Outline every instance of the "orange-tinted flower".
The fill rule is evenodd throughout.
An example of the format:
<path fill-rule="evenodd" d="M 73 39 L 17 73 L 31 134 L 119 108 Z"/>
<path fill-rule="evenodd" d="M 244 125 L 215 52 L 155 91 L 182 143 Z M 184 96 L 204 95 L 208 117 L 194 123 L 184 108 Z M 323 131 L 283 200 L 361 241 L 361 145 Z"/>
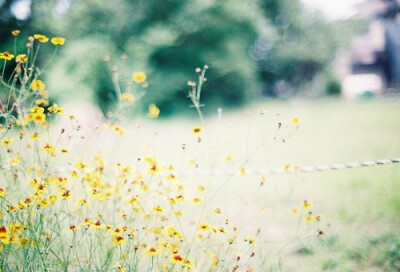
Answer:
<path fill-rule="evenodd" d="M 198 134 L 202 132 L 203 130 L 204 129 L 200 126 L 195 126 L 197 127 L 193 127 L 192 130 L 193 134 Z"/>
<path fill-rule="evenodd" d="M 118 235 L 114 235 L 113 237 L 113 241 L 115 245 L 120 245 L 126 241 L 126 239 L 122 236 Z"/>
<path fill-rule="evenodd" d="M 18 36 L 20 34 L 20 30 L 14 30 L 11 32 L 13 36 Z"/>
<path fill-rule="evenodd" d="M 16 58 L 16 62 L 21 63 L 25 63 L 27 62 L 27 58 L 26 54 L 18 54 Z"/>
<path fill-rule="evenodd" d="M 48 42 L 49 38 L 48 39 L 45 35 L 39 34 L 35 34 L 34 37 L 35 39 L 42 43 L 44 43 Z"/>
<path fill-rule="evenodd" d="M 184 260 L 184 256 L 183 258 L 182 256 L 178 254 L 173 254 L 175 255 L 172 255 L 170 259 L 171 263 L 176 264 L 183 264 Z"/>
<path fill-rule="evenodd" d="M 149 248 L 146 252 L 146 254 L 151 256 L 155 256 L 159 253 L 157 249 L 153 247 Z"/>
<path fill-rule="evenodd" d="M 3 59 L 8 60 L 8 61 L 13 59 L 14 57 L 15 56 L 7 51 L 4 52 L 0 53 L 0 59 Z"/>
<path fill-rule="evenodd" d="M 72 230 L 72 232 L 77 230 L 78 228 L 79 230 L 79 226 L 74 225 L 70 225 L 70 226 L 67 232 L 71 232 Z"/>

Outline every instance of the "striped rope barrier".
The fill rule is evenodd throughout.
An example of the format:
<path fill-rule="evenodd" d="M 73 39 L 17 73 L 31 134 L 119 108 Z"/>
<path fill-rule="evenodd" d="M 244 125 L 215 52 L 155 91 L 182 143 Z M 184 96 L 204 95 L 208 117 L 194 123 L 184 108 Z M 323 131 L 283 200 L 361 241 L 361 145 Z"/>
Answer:
<path fill-rule="evenodd" d="M 283 174 L 306 173 L 322 172 L 324 171 L 339 170 L 359 168 L 393 164 L 400 163 L 400 158 L 395 158 L 393 159 L 387 159 L 371 161 L 359 162 L 354 162 L 338 164 L 328 165 L 322 165 L 301 167 L 297 167 L 286 169 L 282 168 L 268 169 L 244 169 L 238 171 L 228 170 L 218 170 L 210 171 L 198 169 L 183 172 L 183 176 L 195 176 L 208 177 L 213 176 L 218 177 L 240 175 L 254 175 L 258 176 L 267 175 L 279 175 Z"/>

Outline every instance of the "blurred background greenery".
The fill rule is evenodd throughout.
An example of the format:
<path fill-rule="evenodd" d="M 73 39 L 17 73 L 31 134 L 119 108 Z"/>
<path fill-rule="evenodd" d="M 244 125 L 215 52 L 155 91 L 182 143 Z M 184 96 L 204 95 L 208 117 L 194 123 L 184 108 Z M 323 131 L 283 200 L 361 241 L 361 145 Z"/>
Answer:
<path fill-rule="evenodd" d="M 222 116 L 222 121 L 210 118 L 205 131 L 216 138 L 215 144 L 198 156 L 206 162 L 221 149 L 221 155 L 234 154 L 244 158 L 248 148 L 253 149 L 268 136 L 275 135 L 276 124 L 298 115 L 301 119 L 301 129 L 294 138 L 280 136 L 274 150 L 260 149 L 249 167 L 280 167 L 289 161 L 302 166 L 398 157 L 400 151 L 398 118 L 400 111 L 398 99 L 372 99 L 368 101 L 346 101 L 338 98 L 320 99 L 316 101 L 259 99 L 263 97 L 314 97 L 339 95 L 343 89 L 343 79 L 338 75 L 335 63 L 340 52 L 349 48 L 354 35 L 367 32 L 369 22 L 362 19 L 329 20 L 317 11 L 306 8 L 301 0 L 164 0 L 160 1 L 116 0 L 112 1 L 100 0 L 0 0 L 0 51 L 14 51 L 14 37 L 10 34 L 13 29 L 21 29 L 16 51 L 23 52 L 27 36 L 37 33 L 66 37 L 66 42 L 43 75 L 51 96 L 61 102 L 84 100 L 97 104 L 105 114 L 114 107 L 116 100 L 112 79 L 112 68 L 118 66 L 121 84 L 131 82 L 132 71 L 143 71 L 147 74 L 149 83 L 147 94 L 135 109 L 145 111 L 151 102 L 160 107 L 162 116 L 169 116 L 179 112 L 196 114 L 189 107 L 187 80 L 196 80 L 195 68 L 210 65 L 202 99 L 205 111 L 214 112 L 217 107 L 227 108 L 250 105 L 246 110 L 238 110 Z M 276 217 L 273 212 L 262 218 L 262 226 L 277 227 L 281 236 L 285 238 L 292 224 L 287 223 L 290 208 L 308 198 L 319 206 L 327 223 L 327 238 L 315 244 L 304 243 L 304 247 L 288 256 L 271 255 L 271 262 L 266 261 L 265 267 L 274 266 L 279 256 L 279 263 L 268 271 L 276 271 L 284 264 L 284 271 L 398 271 L 400 266 L 400 237 L 398 227 L 400 218 L 399 185 L 400 176 L 397 165 L 337 172 L 327 172 L 310 175 L 297 175 L 268 178 L 263 190 L 251 176 L 230 185 L 221 201 L 234 208 L 251 210 L 241 202 L 251 196 L 250 206 L 256 211 L 262 205 L 277 211 Z M 139 122 L 124 141 L 114 141 L 121 146 L 112 149 L 114 156 L 139 157 L 139 146 L 147 147 L 154 143 L 159 156 L 165 155 L 164 161 L 181 160 L 179 148 L 190 139 L 198 140 L 189 136 L 194 121 L 175 118 L 166 122 Z M 38 60 L 41 67 L 51 59 L 54 48 L 51 44 L 44 44 Z M 266 240 L 261 248 L 272 251 L 277 246 Z M 94 139 L 96 149 L 109 141 Z M 219 186 L 218 179 L 207 180 L 211 185 Z M 359 45 L 363 50 L 369 43 L 364 40 Z M 325 3 L 337 3 L 341 1 L 320 0 Z M 237 198 L 232 192 L 242 194 L 243 198 Z M 202 144 L 207 143 L 209 137 L 204 137 Z M 134 94 L 140 91 L 134 84 Z M 10 64 L 7 74 L 13 72 Z M 355 61 L 355 71 L 360 68 Z M 364 63 L 363 69 L 370 64 Z"/>
<path fill-rule="evenodd" d="M 115 104 L 115 96 L 110 69 L 114 65 L 118 66 L 122 82 L 129 82 L 132 71 L 144 71 L 148 76 L 150 84 L 142 105 L 145 109 L 149 103 L 154 103 L 160 107 L 163 116 L 188 110 L 187 81 L 196 79 L 195 68 L 206 64 L 210 66 L 203 96 L 206 111 L 213 111 L 218 107 L 233 107 L 242 105 L 263 95 L 291 96 L 295 93 L 319 95 L 340 93 L 340 84 L 332 68 L 332 61 L 339 49 L 345 47 L 353 35 L 365 29 L 365 21 L 354 19 L 328 21 L 323 18 L 322 14 L 305 8 L 300 0 L 255 0 L 248 2 L 237 0 L 214 1 L 210 0 L 191 0 L 137 1 L 117 0 L 113 1 L 99 0 L 76 1 L 66 0 L 1 0 L 0 5 L 0 51 L 13 50 L 14 40 L 10 33 L 13 29 L 21 29 L 18 45 L 18 52 L 23 50 L 27 36 L 37 33 L 53 36 L 64 36 L 67 41 L 50 68 L 46 70 L 45 80 L 52 92 L 58 100 L 85 98 L 97 103 L 105 113 Z M 42 52 L 39 56 L 39 62 L 46 63 L 52 52 Z M 106 56 L 111 59 L 107 62 L 103 61 Z"/>

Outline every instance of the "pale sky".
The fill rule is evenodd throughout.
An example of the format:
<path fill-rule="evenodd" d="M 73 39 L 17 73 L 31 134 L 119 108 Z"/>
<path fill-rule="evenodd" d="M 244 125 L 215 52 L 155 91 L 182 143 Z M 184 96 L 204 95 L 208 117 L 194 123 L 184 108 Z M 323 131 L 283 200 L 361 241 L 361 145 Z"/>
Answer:
<path fill-rule="evenodd" d="M 349 17 L 355 14 L 356 10 L 354 7 L 355 4 L 365 1 L 363 0 L 301 0 L 305 5 L 311 8 L 319 10 L 324 14 L 325 14 L 328 19 L 341 19 Z"/>

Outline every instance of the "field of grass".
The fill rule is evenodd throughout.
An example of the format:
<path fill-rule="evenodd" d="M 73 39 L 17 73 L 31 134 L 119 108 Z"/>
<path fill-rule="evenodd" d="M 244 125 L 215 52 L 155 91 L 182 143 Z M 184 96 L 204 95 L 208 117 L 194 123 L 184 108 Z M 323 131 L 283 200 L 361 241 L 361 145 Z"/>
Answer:
<path fill-rule="evenodd" d="M 400 221 L 400 165 L 391 165 L 366 168 L 306 174 L 299 173 L 265 177 L 264 185 L 260 185 L 260 176 L 192 177 L 188 183 L 203 184 L 215 193 L 207 205 L 223 207 L 240 228 L 255 236 L 259 228 L 257 249 L 258 271 L 394 271 L 400 268 L 400 232 L 398 228 Z M 194 158 L 198 163 L 198 169 L 249 169 L 282 168 L 286 163 L 302 166 L 364 161 L 400 157 L 400 104 L 398 100 L 382 99 L 358 101 L 332 100 L 307 101 L 270 101 L 260 102 L 242 110 L 226 113 L 206 119 L 201 144 L 190 132 L 194 120 L 159 120 L 150 123 L 138 121 L 127 136 L 128 142 L 120 142 L 116 149 L 120 155 L 127 151 L 126 156 L 139 155 L 146 147 L 162 161 L 170 161 L 187 170 L 196 171 L 187 161 Z M 298 228 L 298 215 L 290 213 L 293 207 L 299 207 L 305 199 L 313 203 L 313 212 L 322 215 L 318 226 L 309 227 L 303 221 Z M 221 162 L 227 154 L 237 159 L 228 164 Z M 296 116 L 299 118 L 299 129 L 289 121 Z M 318 238 L 315 231 L 321 230 L 325 233 Z M 126 149 L 130 143 L 135 143 L 134 147 Z M 187 145 L 184 151 L 180 148 L 183 144 Z M 278 132 L 278 123 L 283 123 Z"/>
<path fill-rule="evenodd" d="M 58 124 L 47 128 L 33 127 L 43 138 L 33 137 L 32 131 L 25 131 L 29 138 L 9 132 L 3 135 L 3 165 L 0 202 L 2 209 L 0 221 L 0 267 L 5 271 L 25 270 L 30 271 L 62 270 L 69 271 L 353 271 L 395 271 L 400 269 L 400 165 L 392 165 L 304 174 L 254 175 L 250 171 L 258 169 L 295 169 L 300 166 L 354 162 L 400 157 L 400 100 L 376 99 L 361 101 L 347 101 L 336 99 L 276 101 L 266 99 L 243 109 L 227 112 L 223 111 L 207 117 L 204 121 L 183 118 L 150 120 L 143 116 L 120 125 L 126 130 L 123 136 L 104 129 L 102 123 L 80 124 L 78 120 L 68 117 L 68 108 Z M 192 133 L 195 126 L 200 126 L 201 133 Z"/>

